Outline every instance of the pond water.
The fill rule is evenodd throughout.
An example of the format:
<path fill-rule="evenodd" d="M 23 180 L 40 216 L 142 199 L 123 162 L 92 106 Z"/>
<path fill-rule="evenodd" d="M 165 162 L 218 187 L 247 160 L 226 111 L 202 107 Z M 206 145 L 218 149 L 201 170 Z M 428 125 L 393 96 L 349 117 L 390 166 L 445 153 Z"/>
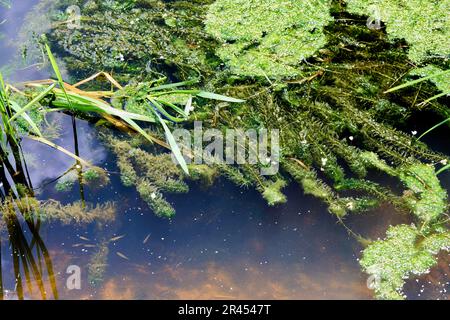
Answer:
<path fill-rule="evenodd" d="M 362 247 L 333 216 L 328 213 L 326 206 L 309 196 L 305 196 L 298 185 L 292 183 L 287 189 L 288 204 L 270 208 L 257 192 L 238 188 L 223 179 L 207 190 L 193 183 L 189 194 L 167 196 L 178 213 L 171 221 L 156 217 L 133 189 L 122 186 L 114 157 L 98 140 L 93 125 L 77 119 L 77 133 L 81 157 L 109 171 L 111 183 L 108 187 L 97 190 L 84 189 L 82 195 L 76 186 L 68 193 L 55 192 L 55 180 L 75 164 L 72 159 L 55 150 L 25 139 L 23 147 L 33 185 L 39 200 L 56 199 L 66 204 L 83 198 L 91 204 L 112 201 L 117 204 L 116 220 L 101 227 L 95 224 L 77 226 L 43 222 L 38 232 L 48 251 L 47 262 L 51 261 L 52 271 L 45 262 L 38 266 L 46 271 L 43 280 L 47 298 L 72 299 L 325 299 L 373 299 L 373 292 L 367 288 L 367 275 L 361 272 L 358 260 Z M 0 8 L 0 32 L 3 36 L 0 45 L 0 67 L 5 68 L 20 57 L 20 49 L 15 44 L 16 36 L 26 14 L 38 1 L 22 0 L 13 2 L 11 9 Z M 448 299 L 449 256 L 441 256 L 439 265 L 428 275 L 409 281 L 406 286 L 406 293 L 410 299 Z M 362 216 L 350 216 L 345 222 L 350 229 L 373 238 L 382 237 L 389 224 L 408 223 L 408 218 L 399 214 L 390 206 L 385 205 Z M 6 299 L 18 298 L 10 243 L 5 238 L 1 243 L 1 266 Z M 49 78 L 46 70 L 33 66 L 25 69 L 15 67 L 9 68 L 8 80 L 13 81 Z M 68 266 L 79 266 L 81 271 L 81 289 L 67 288 Z M 73 152 L 74 140 L 73 130 L 65 130 L 55 142 Z M 28 286 L 24 285 L 24 296 L 28 299 L 42 299 L 36 280 L 32 280 Z M 71 128 L 71 117 L 56 114 L 63 128 Z M 90 282 L 94 276 L 90 267 L 94 264 L 100 267 L 100 278 L 94 283 Z M 444 144 L 439 141 L 430 140 L 439 148 Z M 26 238 L 31 238 L 24 224 L 23 231 Z M 448 173 L 442 179 L 450 182 Z"/>

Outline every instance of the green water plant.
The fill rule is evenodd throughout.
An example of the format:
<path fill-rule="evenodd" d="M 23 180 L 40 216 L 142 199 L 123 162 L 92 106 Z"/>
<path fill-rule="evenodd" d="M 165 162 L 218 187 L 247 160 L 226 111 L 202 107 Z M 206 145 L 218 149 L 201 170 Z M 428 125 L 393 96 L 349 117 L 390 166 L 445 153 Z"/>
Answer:
<path fill-rule="evenodd" d="M 450 8 L 450 0 L 444 0 L 440 1 L 418 0 L 346 0 L 348 12 L 368 16 L 383 21 L 386 25 L 386 32 L 392 40 L 405 40 L 409 45 L 408 56 L 412 61 L 420 63 L 435 58 L 448 58 L 450 53 L 450 25 L 448 15 Z"/>
<path fill-rule="evenodd" d="M 126 1 L 114 0 L 107 2 L 101 2 L 77 0 L 70 3 L 80 7 L 83 15 L 79 28 L 73 29 L 68 28 L 64 16 L 53 16 L 54 27 L 50 35 L 52 40 L 59 45 L 62 56 L 71 71 L 88 75 L 98 71 L 94 66 L 99 65 L 116 74 L 120 82 L 127 82 L 135 77 L 146 79 L 161 75 L 166 68 L 174 68 L 179 78 L 184 80 L 203 74 L 212 72 L 211 68 L 205 68 L 209 54 L 203 50 L 208 47 L 208 41 L 201 24 L 205 5 L 211 2 L 202 0 L 188 1 L 162 1 L 158 0 L 136 1 Z M 65 10 L 65 3 L 59 1 L 60 6 L 59 10 Z"/>
<path fill-rule="evenodd" d="M 424 223 L 428 224 L 434 221 L 442 215 L 446 210 L 448 206 L 448 196 L 446 191 L 442 187 L 439 180 L 436 176 L 436 173 L 434 167 L 423 164 L 415 164 L 405 168 L 401 168 L 399 174 L 399 178 L 406 186 L 410 192 L 406 193 L 404 197 L 410 207 L 413 214 Z"/>
<path fill-rule="evenodd" d="M 442 25 L 443 13 L 435 8 L 445 8 L 447 2 L 413 1 L 384 1 L 380 17 L 370 6 L 382 2 L 356 1 L 312 1 L 316 6 L 310 7 L 299 1 L 234 1 L 218 0 L 207 8 L 199 6 L 197 11 L 183 1 L 172 1 L 158 8 L 167 14 L 154 29 L 161 33 L 161 43 L 165 44 L 166 34 L 172 34 L 175 45 L 162 46 L 150 44 L 155 35 L 132 37 L 128 32 L 118 41 L 129 53 L 123 54 L 110 36 L 119 38 L 125 24 L 147 7 L 142 3 L 116 13 L 107 13 L 105 28 L 99 27 L 104 8 L 98 7 L 87 13 L 97 21 L 85 24 L 82 31 L 87 37 L 76 36 L 76 31 L 64 29 L 62 25 L 50 35 L 73 69 L 82 72 L 102 62 L 107 70 L 114 70 L 116 79 L 136 77 L 129 85 L 113 94 L 107 94 L 113 108 L 154 119 L 149 128 L 154 142 L 167 131 L 158 122 L 162 118 L 168 127 L 177 125 L 189 129 L 190 120 L 202 120 L 205 127 L 223 130 L 230 128 L 250 129 L 263 128 L 280 130 L 280 172 L 272 177 L 260 176 L 260 165 L 243 164 L 234 166 L 215 164 L 207 168 L 188 166 L 193 178 L 211 184 L 220 174 L 242 188 L 255 188 L 272 205 L 286 202 L 282 189 L 288 181 L 296 181 L 306 195 L 313 196 L 326 204 L 330 212 L 343 225 L 348 214 L 362 213 L 384 203 L 391 203 L 401 212 L 409 212 L 414 225 L 391 227 L 385 240 L 372 241 L 352 232 L 365 245 L 361 266 L 371 275 L 382 275 L 380 283 L 374 289 L 378 298 L 402 298 L 401 288 L 406 278 L 424 272 L 434 265 L 436 251 L 447 246 L 442 243 L 448 229 L 445 220 L 448 209 L 448 198 L 436 175 L 435 168 L 449 160 L 448 156 L 432 150 L 412 133 L 401 130 L 411 114 L 422 108 L 416 102 L 426 101 L 437 90 L 425 84 L 419 91 L 406 90 L 397 95 L 385 93 L 411 72 L 411 59 L 417 64 L 430 60 L 445 73 L 446 46 L 438 47 L 437 43 L 445 44 L 446 26 Z M 156 148 L 133 143 L 129 138 L 113 137 L 105 140 L 117 156 L 122 182 L 138 191 L 143 199 L 161 216 L 173 217 L 174 209 L 164 197 L 166 181 L 175 180 L 175 191 L 186 192 L 183 171 L 169 163 L 169 156 Z M 177 91 L 184 86 L 168 88 L 162 83 L 152 83 L 155 72 L 183 80 L 199 79 L 198 86 L 246 101 L 238 104 L 226 100 L 214 105 L 192 93 Z M 370 29 L 359 15 L 369 15 L 386 23 L 387 33 Z M 448 109 L 441 99 L 433 99 L 426 106 L 444 116 Z M 180 32 L 171 29 L 186 21 L 179 15 L 194 11 L 188 27 L 181 28 L 185 39 L 179 42 Z M 403 186 L 403 194 L 396 188 L 380 182 L 380 176 Z M 426 78 L 440 86 L 446 83 L 441 75 Z M 427 77 L 436 71 L 425 65 L 419 75 Z M 131 48 L 132 38 L 138 48 L 146 42 L 150 52 Z M 192 53 L 192 65 L 185 67 L 186 51 Z M 178 109 L 184 112 L 189 105 L 194 108 L 187 119 Z M 151 89 L 160 86 L 170 94 L 161 94 Z M 148 56 L 152 57 L 148 75 L 145 67 Z M 170 54 L 158 59 L 157 55 L 170 48 Z M 409 52 L 399 43 L 404 38 L 409 45 Z M 434 244 L 432 250 L 421 244 L 429 242 Z M 206 22 L 203 26 L 204 15 L 201 11 L 207 9 Z M 129 30 L 135 34 L 137 27 L 133 26 Z M 172 103 L 177 109 L 158 100 Z M 169 65 L 168 55 L 175 63 Z M 158 104 L 163 107 L 166 113 L 158 109 Z"/>
<path fill-rule="evenodd" d="M 297 76 L 302 73 L 298 66 L 302 60 L 312 56 L 327 43 L 322 29 L 332 20 L 330 13 L 330 1 L 326 0 L 301 1 L 269 0 L 218 0 L 210 6 L 206 20 L 206 31 L 219 41 L 222 45 L 216 50 L 217 54 L 229 67 L 232 73 L 243 76 L 254 76 L 276 78 Z"/>
<path fill-rule="evenodd" d="M 437 264 L 437 255 L 441 250 L 450 251 L 450 234 L 447 229 L 442 229 L 430 234 L 424 234 L 413 225 L 399 225 L 397 226 L 391 226 L 387 231 L 385 239 L 376 241 L 371 244 L 364 250 L 360 263 L 364 270 L 373 277 L 371 286 L 375 290 L 376 298 L 390 300 L 402 300 L 407 296 L 401 291 L 406 279 L 413 275 L 418 276 L 429 272 L 431 268 Z"/>
<path fill-rule="evenodd" d="M 187 185 L 183 180 L 183 175 L 172 160 L 170 154 L 164 153 L 155 155 L 138 146 L 133 146 L 129 140 L 117 138 L 111 135 L 103 135 L 103 139 L 117 157 L 117 164 L 120 171 L 121 180 L 124 185 L 128 187 L 134 186 L 141 197 L 147 203 L 157 216 L 168 218 L 174 217 L 175 211 L 171 204 L 165 200 L 163 193 L 167 192 L 172 193 L 185 193 L 189 190 Z"/>

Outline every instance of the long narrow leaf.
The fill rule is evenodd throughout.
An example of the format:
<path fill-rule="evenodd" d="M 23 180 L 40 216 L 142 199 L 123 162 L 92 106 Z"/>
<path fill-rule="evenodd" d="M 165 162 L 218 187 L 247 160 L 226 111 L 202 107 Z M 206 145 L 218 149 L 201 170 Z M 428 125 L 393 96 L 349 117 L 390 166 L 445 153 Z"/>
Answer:
<path fill-rule="evenodd" d="M 445 166 L 438 171 L 437 172 L 436 174 L 438 175 L 444 172 L 445 171 L 450 170 L 450 164 L 449 164 Z"/>
<path fill-rule="evenodd" d="M 48 95 L 50 91 L 52 91 L 56 84 L 52 84 L 42 92 L 33 99 L 25 106 L 18 111 L 15 110 L 16 112 L 12 118 L 11 117 L 10 122 L 15 120 L 16 118 L 20 116 L 31 108 L 37 103 L 43 99 L 44 97 Z"/>
<path fill-rule="evenodd" d="M 198 82 L 200 80 L 196 78 L 196 79 L 186 81 L 182 82 L 175 83 L 163 85 L 149 89 L 149 91 L 159 91 L 174 88 L 190 85 L 191 85 Z"/>
<path fill-rule="evenodd" d="M 42 134 L 39 129 L 35 122 L 31 119 L 29 115 L 23 111 L 23 108 L 19 108 L 21 107 L 14 101 L 10 101 L 10 105 L 12 109 L 16 112 L 16 115 L 20 113 L 22 118 L 26 121 L 31 128 L 34 133 L 39 136 L 42 137 Z M 11 117 L 11 119 L 10 122 L 12 119 Z"/>
<path fill-rule="evenodd" d="M 204 91 L 200 91 L 197 95 L 197 96 L 202 97 L 208 99 L 223 101 L 228 102 L 240 103 L 245 102 L 245 100 L 229 97 L 222 95 Z"/>
<path fill-rule="evenodd" d="M 87 167 L 91 167 L 92 165 L 86 161 L 69 151 L 62 147 L 42 137 L 37 137 L 29 135 L 30 136 L 26 136 L 27 138 L 40 142 L 49 146 L 71 157 Z"/>
<path fill-rule="evenodd" d="M 450 91 L 448 92 L 444 92 L 431 97 L 424 101 L 419 104 L 420 105 L 425 105 L 432 101 L 445 96 L 450 95 Z"/>
<path fill-rule="evenodd" d="M 186 120 L 186 117 L 182 118 L 173 117 L 172 115 L 171 115 L 163 108 L 159 102 L 154 99 L 150 97 L 148 97 L 148 99 L 151 103 L 152 107 L 154 107 L 162 114 L 170 120 L 174 122 L 181 122 Z M 157 112 L 152 108 L 153 111 Z"/>
<path fill-rule="evenodd" d="M 450 70 L 446 70 L 442 72 L 441 72 L 428 76 L 415 80 L 407 82 L 407 83 L 397 86 L 386 91 L 384 92 L 387 93 L 388 93 L 403 89 L 404 88 L 426 81 L 435 77 L 437 77 L 450 73 Z"/>
<path fill-rule="evenodd" d="M 441 126 L 448 122 L 450 122 L 450 118 L 447 119 L 436 125 L 431 128 L 421 135 L 418 139 L 421 139 L 422 138 L 429 133 Z"/>
<path fill-rule="evenodd" d="M 165 132 L 166 138 L 176 159 L 185 173 L 189 176 L 189 171 L 185 160 L 178 145 L 175 140 L 175 139 L 170 130 L 161 117 L 157 111 L 152 108 L 152 106 L 149 106 L 149 108 L 155 115 L 161 124 Z"/>

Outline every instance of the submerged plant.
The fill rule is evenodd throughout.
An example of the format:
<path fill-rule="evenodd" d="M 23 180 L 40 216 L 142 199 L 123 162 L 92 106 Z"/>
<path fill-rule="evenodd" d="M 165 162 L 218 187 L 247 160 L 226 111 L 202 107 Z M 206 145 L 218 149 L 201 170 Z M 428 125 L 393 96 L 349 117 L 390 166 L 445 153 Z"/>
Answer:
<path fill-rule="evenodd" d="M 106 269 L 108 265 L 109 246 L 109 241 L 104 240 L 97 245 L 97 249 L 91 258 L 88 265 L 88 281 L 93 287 L 97 286 L 103 282 Z"/>
<path fill-rule="evenodd" d="M 138 147 L 132 146 L 129 141 L 116 138 L 110 135 L 106 135 L 103 139 L 117 157 L 117 164 L 120 171 L 122 183 L 126 186 L 134 186 L 144 201 L 146 201 L 155 214 L 162 217 L 170 218 L 174 216 L 175 212 L 173 208 L 163 197 L 163 192 L 178 193 L 184 193 L 189 191 L 187 184 L 183 182 L 183 175 L 172 160 L 170 154 L 164 154 L 154 155 Z"/>
<path fill-rule="evenodd" d="M 110 202 L 96 205 L 88 204 L 84 204 L 80 201 L 64 205 L 57 201 L 53 200 L 47 200 L 40 204 L 38 214 L 41 219 L 49 221 L 58 221 L 64 224 L 69 224 L 73 223 L 78 224 L 87 224 L 96 222 L 97 223 L 102 224 L 110 222 L 114 220 L 116 215 L 116 211 L 115 204 Z"/>
<path fill-rule="evenodd" d="M 64 17 L 58 22 L 55 18 L 55 27 L 51 34 L 52 38 L 59 44 L 65 54 L 65 59 L 70 69 L 76 72 L 84 71 L 87 75 L 97 71 L 94 66 L 100 65 L 119 74 L 119 80 L 127 81 L 132 77 L 138 75 L 142 77 L 160 75 L 163 69 L 175 66 L 180 78 L 187 79 L 198 75 L 199 71 L 206 72 L 212 72 L 205 68 L 208 54 L 200 48 L 206 47 L 206 39 L 200 23 L 205 1 L 201 0 L 191 1 L 175 1 L 167 2 L 156 0 L 139 1 L 135 2 L 116 0 L 101 2 L 76 0 L 72 2 L 82 8 L 83 17 L 80 27 L 76 29 L 69 29 L 64 22 Z"/>
<path fill-rule="evenodd" d="M 416 164 L 400 170 L 400 178 L 410 191 L 404 196 L 414 215 L 419 219 L 425 223 L 431 223 L 441 216 L 446 210 L 448 206 L 448 196 L 446 191 L 441 186 L 440 182 L 436 176 L 435 170 L 433 167 L 422 164 Z"/>

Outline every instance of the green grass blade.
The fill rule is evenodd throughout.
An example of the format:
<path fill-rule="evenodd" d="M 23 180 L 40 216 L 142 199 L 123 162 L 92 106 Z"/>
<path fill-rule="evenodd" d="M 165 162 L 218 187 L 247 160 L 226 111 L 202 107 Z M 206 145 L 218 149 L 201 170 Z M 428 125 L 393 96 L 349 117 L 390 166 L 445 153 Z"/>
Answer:
<path fill-rule="evenodd" d="M 9 120 L 10 122 L 13 121 L 31 108 L 37 103 L 42 100 L 45 96 L 47 96 L 50 91 L 52 91 L 56 84 L 52 84 L 43 91 L 33 99 L 25 106 L 22 108 L 18 108 L 20 109 L 19 111 L 15 110 L 16 112 L 13 117 Z"/>
<path fill-rule="evenodd" d="M 438 171 L 437 172 L 436 174 L 438 175 L 444 172 L 445 171 L 450 170 L 450 164 L 449 164 L 445 166 Z"/>
<path fill-rule="evenodd" d="M 222 95 L 204 91 L 200 91 L 197 95 L 196 93 L 197 96 L 202 97 L 207 99 L 223 101 L 227 102 L 240 103 L 245 102 L 245 100 L 229 97 Z"/>
<path fill-rule="evenodd" d="M 170 102 L 166 101 L 162 99 L 153 99 L 155 100 L 161 104 L 162 104 L 169 107 L 179 114 L 184 118 L 186 118 L 186 116 L 185 112 L 181 108 Z"/>
<path fill-rule="evenodd" d="M 170 130 L 166 124 L 157 111 L 152 108 L 152 106 L 149 106 L 149 108 L 155 115 L 161 124 L 165 132 L 166 138 L 171 148 L 171 150 L 175 157 L 177 161 L 180 165 L 184 172 L 188 175 L 189 175 L 189 171 L 185 160 L 178 145 L 175 140 L 175 139 Z"/>
<path fill-rule="evenodd" d="M 153 143 L 154 142 L 152 137 L 145 132 L 138 124 L 131 119 L 127 117 L 123 117 L 122 120 L 126 122 L 128 124 L 136 131 L 146 138 L 149 142 Z"/>
<path fill-rule="evenodd" d="M 148 99 L 152 104 L 153 106 L 157 108 L 159 112 L 160 112 L 166 117 L 172 121 L 175 122 L 181 122 L 186 120 L 186 118 L 180 118 L 174 117 L 167 112 L 161 105 L 159 102 L 149 96 Z M 153 108 L 152 110 L 154 111 Z M 159 117 L 159 114 L 158 115 Z"/>
<path fill-rule="evenodd" d="M 69 97 L 65 89 L 64 82 L 62 76 L 55 58 L 48 44 L 47 39 L 44 34 L 42 37 L 44 41 L 44 45 L 49 59 L 52 66 L 54 72 L 57 78 L 59 86 L 64 93 L 68 101 L 69 105 L 70 106 L 71 106 L 71 102 Z"/>
<path fill-rule="evenodd" d="M 434 100 L 435 100 L 444 96 L 450 95 L 450 92 L 445 92 L 438 94 L 420 103 L 419 105 L 424 105 Z"/>
<path fill-rule="evenodd" d="M 448 122 L 450 122 L 450 118 L 447 119 L 438 124 L 434 126 L 430 129 L 428 130 L 424 133 L 417 139 L 419 139 L 423 138 L 423 137 L 434 130 Z"/>
<path fill-rule="evenodd" d="M 196 79 L 175 83 L 162 85 L 149 89 L 149 91 L 158 91 L 175 88 L 185 86 L 191 85 L 196 83 L 200 80 L 196 78 Z"/>
<path fill-rule="evenodd" d="M 20 108 L 20 106 L 14 101 L 10 101 L 11 108 L 16 112 L 15 116 L 16 115 L 20 113 L 21 117 L 28 123 L 34 133 L 40 137 L 42 137 L 42 134 L 39 129 L 35 122 L 33 121 L 27 113 L 25 113 L 24 108 Z M 9 121 L 11 122 L 12 121 L 12 117 Z"/>
<path fill-rule="evenodd" d="M 109 105 L 105 102 L 85 96 L 81 96 L 77 94 L 73 93 L 69 93 L 71 100 L 72 109 L 70 107 L 65 99 L 65 95 L 61 94 L 61 92 L 56 91 L 57 99 L 51 103 L 55 106 L 66 109 L 70 109 L 85 112 L 93 112 L 101 114 L 105 113 L 114 116 L 121 118 L 128 118 L 133 120 L 137 120 L 147 122 L 155 123 L 157 121 L 155 119 L 145 115 L 142 115 L 114 108 Z"/>
<path fill-rule="evenodd" d="M 450 70 L 446 70 L 442 72 L 441 72 L 428 76 L 415 80 L 407 82 L 407 83 L 397 86 L 386 91 L 383 93 L 389 93 L 403 89 L 407 87 L 409 87 L 427 80 L 444 75 L 448 73 L 450 73 Z"/>

